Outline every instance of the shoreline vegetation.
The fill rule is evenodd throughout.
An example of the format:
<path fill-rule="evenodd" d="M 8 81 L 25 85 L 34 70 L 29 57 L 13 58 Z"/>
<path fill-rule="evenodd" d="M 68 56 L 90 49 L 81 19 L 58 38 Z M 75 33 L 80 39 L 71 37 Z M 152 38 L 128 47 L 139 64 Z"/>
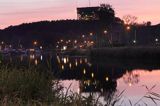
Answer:
<path fill-rule="evenodd" d="M 21 67 L 11 67 L 9 68 L 3 65 L 0 69 L 0 105 L 5 106 L 34 106 L 66 106 L 64 105 L 71 106 L 104 106 L 102 105 L 109 106 L 117 106 L 121 101 L 122 105 L 122 106 L 125 105 L 125 101 L 123 104 L 122 102 L 124 98 L 123 97 L 124 90 L 121 92 L 116 92 L 110 97 L 105 102 L 105 103 L 101 102 L 100 99 L 102 96 L 101 94 L 97 96 L 95 96 L 93 92 L 89 93 L 89 95 L 85 96 L 80 93 L 76 93 L 69 90 L 71 85 L 67 88 L 62 87 L 60 83 L 49 69 L 45 69 L 40 67 L 31 67 L 27 68 Z M 141 100 L 147 98 L 151 100 L 154 104 L 157 104 L 157 101 L 160 101 L 160 95 L 151 91 L 151 90 L 157 86 L 155 84 L 153 87 L 149 88 L 147 86 L 143 86 L 147 89 L 147 93 L 138 101 L 137 101 L 136 105 L 140 104 L 145 101 Z M 129 101 L 130 106 L 134 106 L 131 100 L 127 100 L 128 103 Z M 66 92 L 63 91 L 65 90 Z M 147 103 L 142 103 L 145 104 Z"/>

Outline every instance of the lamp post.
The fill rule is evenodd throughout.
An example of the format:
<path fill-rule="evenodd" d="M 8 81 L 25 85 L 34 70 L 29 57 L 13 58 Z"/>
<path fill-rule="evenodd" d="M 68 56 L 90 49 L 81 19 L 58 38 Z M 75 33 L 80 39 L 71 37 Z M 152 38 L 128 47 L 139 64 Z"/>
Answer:
<path fill-rule="evenodd" d="M 127 34 L 127 44 L 129 44 L 129 40 L 130 36 L 129 38 L 129 32 L 131 29 L 132 28 L 128 25 L 126 26 Z"/>

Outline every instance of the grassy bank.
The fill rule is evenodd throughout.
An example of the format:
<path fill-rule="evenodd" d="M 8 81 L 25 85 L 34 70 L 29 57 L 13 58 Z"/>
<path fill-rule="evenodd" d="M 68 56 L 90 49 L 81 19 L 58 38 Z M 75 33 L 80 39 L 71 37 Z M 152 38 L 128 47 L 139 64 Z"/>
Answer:
<path fill-rule="evenodd" d="M 83 106 L 87 105 L 88 106 L 92 106 L 99 103 L 97 102 L 99 101 L 94 100 L 92 96 L 88 96 L 87 98 L 79 94 L 75 93 L 67 93 L 69 92 L 69 88 L 63 88 L 57 80 L 55 80 L 51 72 L 50 72 L 46 70 L 41 70 L 37 68 L 34 67 L 30 68 L 18 68 L 14 67 L 10 68 L 4 66 L 0 68 L 0 105 L 5 106 L 21 105 L 28 106 L 33 106 L 31 105 L 38 106 L 65 106 L 63 105 L 72 106 Z M 64 92 L 64 89 L 67 89 L 67 92 Z"/>

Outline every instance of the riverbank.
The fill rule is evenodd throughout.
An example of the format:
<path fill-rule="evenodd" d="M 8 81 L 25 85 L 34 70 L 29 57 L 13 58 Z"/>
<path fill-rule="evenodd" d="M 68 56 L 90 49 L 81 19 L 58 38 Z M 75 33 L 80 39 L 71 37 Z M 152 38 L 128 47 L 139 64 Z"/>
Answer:
<path fill-rule="evenodd" d="M 160 57 L 160 47 L 112 47 L 110 48 L 101 48 L 91 49 L 90 51 L 90 55 L 91 59 L 101 60 L 110 59 L 118 59 L 122 60 L 129 59 L 147 60 L 158 60 Z"/>

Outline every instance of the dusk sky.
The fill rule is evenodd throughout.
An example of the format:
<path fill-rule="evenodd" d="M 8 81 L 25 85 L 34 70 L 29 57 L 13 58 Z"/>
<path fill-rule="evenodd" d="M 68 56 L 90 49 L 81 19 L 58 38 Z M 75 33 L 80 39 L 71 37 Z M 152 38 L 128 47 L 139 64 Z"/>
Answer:
<path fill-rule="evenodd" d="M 2 29 L 8 26 L 13 25 L 22 24 L 20 23 L 34 22 L 42 20 L 49 20 L 72 19 L 76 19 L 76 7 L 88 6 L 89 5 L 88 0 L 0 0 L 0 29 Z M 112 5 L 116 12 L 116 16 L 122 18 L 124 15 L 129 14 L 133 15 L 138 17 L 138 21 L 141 22 L 146 21 L 150 21 L 154 24 L 156 24 L 160 23 L 160 0 L 91 0 L 91 6 L 97 6 L 102 3 L 108 3 Z"/>

